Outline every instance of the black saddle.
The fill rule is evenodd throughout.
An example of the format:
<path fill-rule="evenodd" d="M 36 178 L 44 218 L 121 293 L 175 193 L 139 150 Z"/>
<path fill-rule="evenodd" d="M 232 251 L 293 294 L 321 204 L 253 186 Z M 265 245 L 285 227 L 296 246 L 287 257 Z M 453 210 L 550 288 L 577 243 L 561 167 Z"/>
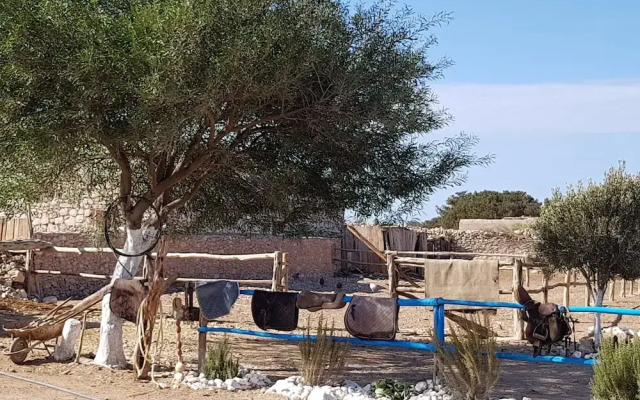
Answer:
<path fill-rule="evenodd" d="M 525 330 L 525 337 L 534 347 L 534 357 L 537 357 L 541 352 L 543 347 L 547 346 L 547 353 L 550 353 L 551 345 L 564 340 L 566 345 L 572 332 L 569 321 L 556 304 L 552 303 L 546 303 L 542 304 L 533 300 L 521 284 L 517 290 L 516 295 L 517 301 L 525 307 L 520 312 L 521 319 L 527 323 Z"/>
<path fill-rule="evenodd" d="M 251 306 L 252 315 L 254 322 L 260 329 L 265 330 L 271 329 L 282 331 L 292 331 L 296 329 L 298 324 L 299 309 L 296 307 L 296 303 L 298 294 L 295 292 L 281 292 L 273 291 L 255 290 L 252 297 Z"/>

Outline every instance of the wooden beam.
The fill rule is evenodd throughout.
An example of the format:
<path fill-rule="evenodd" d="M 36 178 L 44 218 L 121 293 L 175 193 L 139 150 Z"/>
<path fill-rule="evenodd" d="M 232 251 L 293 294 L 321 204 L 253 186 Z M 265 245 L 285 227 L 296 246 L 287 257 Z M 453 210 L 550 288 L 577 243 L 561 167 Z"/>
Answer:
<path fill-rule="evenodd" d="M 512 287 L 513 292 L 512 294 L 514 302 L 517 302 L 517 290 L 522 282 L 522 273 L 523 273 L 521 260 L 516 260 L 514 265 Z M 520 340 L 524 339 L 524 322 L 521 318 L 519 309 L 513 309 L 514 337 L 516 340 Z"/>
<path fill-rule="evenodd" d="M 470 257 L 485 256 L 502 257 L 507 258 L 509 257 L 514 258 L 518 258 L 522 259 L 527 258 L 527 255 L 521 254 L 514 254 L 492 253 L 483 253 L 461 252 L 434 251 L 433 251 L 392 251 L 397 255 L 414 255 L 437 256 L 458 256 L 462 257 L 466 256 Z"/>
<path fill-rule="evenodd" d="M 386 256 L 383 252 L 379 250 L 366 238 L 363 235 L 350 225 L 347 225 L 347 227 L 348 231 L 361 241 L 375 254 L 383 261 L 386 262 Z"/>

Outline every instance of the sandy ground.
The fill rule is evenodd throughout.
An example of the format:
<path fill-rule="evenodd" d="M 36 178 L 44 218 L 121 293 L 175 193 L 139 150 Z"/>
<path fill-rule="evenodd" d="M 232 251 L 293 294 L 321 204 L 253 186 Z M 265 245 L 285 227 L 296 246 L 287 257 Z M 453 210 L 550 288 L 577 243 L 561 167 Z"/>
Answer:
<path fill-rule="evenodd" d="M 89 364 L 98 343 L 99 314 L 95 313 L 89 319 L 89 328 L 86 334 L 80 363 L 57 363 L 48 358 L 45 351 L 32 351 L 24 365 L 15 365 L 6 357 L 0 357 L 0 371 L 60 386 L 99 399 L 180 399 L 205 397 L 216 399 L 284 399 L 278 396 L 263 394 L 258 391 L 233 392 L 195 391 L 184 387 L 177 390 L 156 390 L 153 384 L 135 381 L 132 370 L 114 371 Z M 588 399 L 591 367 L 503 361 L 500 381 L 494 396 L 520 398 L 527 396 L 534 400 L 557 399 Z M 428 353 L 395 349 L 355 347 L 344 377 L 362 384 L 389 377 L 413 383 L 429 378 L 431 374 L 432 355 Z M 270 376 L 273 380 L 297 374 L 299 354 L 295 343 L 234 335 L 230 335 L 234 352 L 244 366 L 258 369 Z M 426 308 L 402 307 L 400 314 L 400 332 L 396 338 L 403 340 L 429 341 L 433 324 L 431 311 Z M 0 399 L 70 399 L 78 397 L 0 375 Z M 166 318 L 163 322 L 164 343 L 156 371 L 159 381 L 169 383 L 175 361 L 176 337 L 174 319 Z M 493 320 L 493 328 L 500 336 L 501 351 L 531 352 L 530 346 L 523 342 L 514 342 L 508 339 L 512 332 L 512 310 L 499 310 Z M 249 297 L 241 296 L 231 314 L 209 325 L 256 329 L 251 318 Z M 345 291 L 352 293 L 369 293 L 368 285 L 357 285 L 357 278 L 326 278 L 322 287 L 316 282 L 292 281 L 292 290 L 306 289 L 333 290 L 337 282 L 341 282 Z M 195 369 L 197 362 L 197 340 L 196 323 L 182 323 L 183 355 L 188 369 Z M 0 323 L 5 324 L 30 318 L 30 316 L 9 311 L 0 307 Z M 621 307 L 633 307 L 640 304 L 640 295 L 630 295 L 622 299 L 618 291 L 614 305 Z M 592 322 L 592 315 L 580 314 L 576 326 L 577 338 L 583 336 Z M 135 337 L 134 324 L 124 323 L 126 351 L 132 352 Z M 343 331 L 343 309 L 323 312 L 324 318 L 335 323 Z M 301 311 L 299 328 L 303 329 L 309 323 L 313 326 L 320 314 Z M 576 287 L 571 292 L 573 305 L 584 305 L 584 288 Z M 640 327 L 640 319 L 625 316 L 620 324 L 636 330 Z M 184 295 L 180 293 L 163 296 L 163 311 L 169 314 L 172 297 Z M 501 274 L 501 286 L 507 290 L 511 281 L 511 273 L 504 270 Z M 550 292 L 549 300 L 561 303 L 563 289 L 555 289 Z M 540 274 L 530 274 L 530 286 L 539 286 L 542 280 Z M 6 351 L 10 344 L 10 337 L 0 337 L 0 351 Z M 208 334 L 209 342 L 220 339 L 220 335 Z M 604 316 L 605 326 L 615 317 Z M 502 295 L 501 300 L 510 301 L 510 295 Z M 541 294 L 533 297 L 541 299 Z"/>

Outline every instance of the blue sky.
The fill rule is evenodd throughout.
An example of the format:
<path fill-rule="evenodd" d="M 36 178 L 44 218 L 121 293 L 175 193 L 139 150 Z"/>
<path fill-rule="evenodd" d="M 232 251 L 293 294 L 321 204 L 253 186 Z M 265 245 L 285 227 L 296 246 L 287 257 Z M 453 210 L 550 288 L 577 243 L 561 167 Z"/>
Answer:
<path fill-rule="evenodd" d="M 629 171 L 640 171 L 640 14 L 640 1 L 539 0 L 535 1 L 489 0 L 437 0 L 431 1 L 407 0 L 398 4 L 408 4 L 417 12 L 430 15 L 440 11 L 453 12 L 453 19 L 449 25 L 433 30 L 440 43 L 431 53 L 434 60 L 446 55 L 455 62 L 433 86 L 442 106 L 448 109 L 455 119 L 446 129 L 426 136 L 432 140 L 463 132 L 475 134 L 480 140 L 475 152 L 495 155 L 495 162 L 487 168 L 475 168 L 469 171 L 467 183 L 462 186 L 437 192 L 415 218 L 426 219 L 435 216 L 435 208 L 457 191 L 502 190 L 524 190 L 541 200 L 549 196 L 553 187 L 565 188 L 568 183 L 590 179 L 601 180 L 607 169 L 625 159 Z"/>

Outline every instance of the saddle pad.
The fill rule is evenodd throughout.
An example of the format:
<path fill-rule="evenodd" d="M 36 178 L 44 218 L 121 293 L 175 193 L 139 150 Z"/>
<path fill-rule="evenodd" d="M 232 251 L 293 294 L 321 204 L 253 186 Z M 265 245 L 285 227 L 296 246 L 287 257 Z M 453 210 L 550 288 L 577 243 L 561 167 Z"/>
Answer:
<path fill-rule="evenodd" d="M 195 289 L 200 311 L 206 320 L 212 320 L 229 314 L 239 295 L 239 286 L 237 282 L 225 281 L 217 281 L 198 284 Z"/>
<path fill-rule="evenodd" d="M 252 315 L 254 322 L 260 329 L 265 330 L 271 329 L 282 331 L 292 331 L 296 329 L 298 324 L 299 309 L 295 306 L 298 294 L 295 292 L 279 292 L 273 291 L 255 290 L 252 297 L 251 306 Z"/>
<path fill-rule="evenodd" d="M 296 305 L 300 309 L 305 309 L 314 312 L 324 309 L 338 309 L 342 308 L 347 304 L 342 299 L 345 294 L 339 293 L 326 293 L 307 291 L 303 291 L 299 294 Z"/>
<path fill-rule="evenodd" d="M 111 291 L 109 306 L 112 312 L 117 316 L 135 324 L 137 320 L 138 311 L 144 298 L 148 295 L 148 288 L 139 281 L 135 280 L 117 279 L 113 284 Z"/>
<path fill-rule="evenodd" d="M 398 307 L 396 298 L 386 298 L 362 296 L 353 296 L 345 314 L 344 320 L 347 331 L 353 336 L 361 339 L 382 340 L 391 340 L 395 339 L 397 329 L 398 317 Z"/>

